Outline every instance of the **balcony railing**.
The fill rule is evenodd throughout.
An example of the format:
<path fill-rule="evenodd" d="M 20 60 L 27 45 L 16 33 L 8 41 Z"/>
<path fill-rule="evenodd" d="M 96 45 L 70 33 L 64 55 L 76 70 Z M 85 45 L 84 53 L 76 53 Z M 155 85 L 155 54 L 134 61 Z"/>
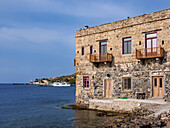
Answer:
<path fill-rule="evenodd" d="M 136 58 L 139 59 L 155 58 L 163 58 L 164 56 L 164 49 L 160 46 L 161 47 L 148 48 L 140 49 L 136 49 Z"/>
<path fill-rule="evenodd" d="M 90 54 L 89 57 L 89 61 L 94 63 L 101 62 L 112 62 L 112 54 L 108 53 L 101 53 L 99 54 Z"/>

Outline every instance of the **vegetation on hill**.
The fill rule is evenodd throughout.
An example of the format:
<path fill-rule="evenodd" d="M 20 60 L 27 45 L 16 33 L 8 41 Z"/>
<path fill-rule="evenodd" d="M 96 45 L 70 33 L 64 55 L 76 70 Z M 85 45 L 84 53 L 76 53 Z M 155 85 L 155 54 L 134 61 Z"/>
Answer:
<path fill-rule="evenodd" d="M 61 82 L 66 82 L 71 84 L 75 84 L 76 82 L 76 73 L 75 73 L 71 75 L 67 75 L 58 77 L 55 77 L 51 78 L 53 77 L 49 78 L 44 78 L 34 79 L 36 80 L 32 82 L 36 82 L 43 83 L 49 82 L 47 83 Z"/>
<path fill-rule="evenodd" d="M 49 79 L 51 83 L 56 82 L 67 82 L 71 84 L 75 84 L 76 80 L 76 73 L 75 73 L 71 75 L 67 75 L 58 77 L 54 77 Z"/>

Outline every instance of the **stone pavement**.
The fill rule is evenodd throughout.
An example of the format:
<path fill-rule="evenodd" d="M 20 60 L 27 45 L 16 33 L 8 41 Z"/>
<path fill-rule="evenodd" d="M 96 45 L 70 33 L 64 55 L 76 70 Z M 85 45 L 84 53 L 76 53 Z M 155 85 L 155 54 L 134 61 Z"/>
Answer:
<path fill-rule="evenodd" d="M 149 99 L 145 100 L 135 99 L 91 99 L 93 100 L 89 100 L 89 108 L 92 109 L 107 111 L 122 112 L 131 112 L 137 108 L 138 109 L 144 108 L 150 111 L 153 111 L 155 116 L 161 115 L 160 114 L 168 111 L 169 109 L 170 111 L 170 102 L 166 102 L 162 99 Z"/>

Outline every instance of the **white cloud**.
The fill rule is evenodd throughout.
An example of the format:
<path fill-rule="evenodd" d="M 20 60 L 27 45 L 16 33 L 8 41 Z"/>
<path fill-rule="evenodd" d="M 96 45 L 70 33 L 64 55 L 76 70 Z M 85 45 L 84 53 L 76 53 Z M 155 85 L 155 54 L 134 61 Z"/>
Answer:
<path fill-rule="evenodd" d="M 134 11 L 130 10 L 130 5 L 128 5 L 125 3 L 120 3 L 118 4 L 112 1 L 96 0 L 72 0 L 71 1 L 65 0 L 21 0 L 13 0 L 12 2 L 8 0 L 5 1 L 7 2 L 0 2 L 1 6 L 1 12 L 3 11 L 2 9 L 5 9 L 5 11 L 10 11 L 11 10 L 15 12 L 20 12 L 24 11 L 29 12 L 29 11 L 36 12 L 48 12 L 58 14 L 66 14 L 66 15 L 82 17 L 88 18 L 100 18 L 109 17 L 120 16 L 120 17 L 124 16 L 128 16 L 132 14 L 133 12 Z M 11 8 L 9 9 L 7 10 L 7 8 Z M 4 4 L 5 6 L 2 5 Z"/>
<path fill-rule="evenodd" d="M 41 44 L 48 43 L 55 43 L 53 42 L 62 43 L 69 43 L 71 42 L 69 41 L 74 39 L 74 36 L 68 34 L 66 39 L 65 35 L 60 32 L 58 32 L 55 30 L 51 30 L 40 28 L 21 29 L 19 29 L 3 27 L 4 28 L 0 28 L 0 40 L 1 44 L 3 42 L 23 42 L 21 43 L 28 42 Z"/>
<path fill-rule="evenodd" d="M 46 12 L 51 13 L 63 15 L 63 14 L 72 16 L 80 18 L 100 18 L 102 19 L 110 17 L 121 17 L 128 16 L 133 12 L 129 9 L 127 9 L 127 5 L 121 3 L 117 4 L 111 0 L 104 1 L 106 0 L 71 0 L 17 0 L 7 0 L 3 1 L 0 1 L 0 16 L 2 16 L 2 19 L 0 19 L 0 24 L 6 24 L 3 26 L 9 26 L 0 28 L 0 44 L 2 44 L 2 42 L 18 42 L 22 43 L 26 41 L 27 42 L 37 43 L 41 44 L 46 43 L 54 43 L 52 42 L 66 43 L 72 45 L 73 45 L 74 41 L 75 33 L 71 33 L 74 31 L 68 30 L 62 30 L 61 26 L 59 29 L 55 26 L 60 25 L 60 22 L 55 25 L 53 24 L 54 27 L 48 27 L 48 25 L 52 25 L 50 23 L 46 23 L 41 26 L 41 17 L 38 21 L 34 21 L 33 17 L 29 21 L 27 17 L 26 19 L 26 23 L 24 19 L 30 12 L 30 14 L 35 13 L 34 17 L 35 16 L 40 13 Z M 42 28 L 42 26 L 46 26 L 46 28 Z M 69 24 L 69 21 L 67 21 L 66 24 Z M 3 16 L 7 16 L 4 19 Z M 71 28 L 72 30 L 72 27 L 68 27 Z M 9 17 L 11 16 L 12 18 Z M 17 18 L 14 17 L 16 16 Z"/>
<path fill-rule="evenodd" d="M 30 3 L 30 4 L 34 6 L 34 10 L 35 9 L 38 11 L 45 11 L 55 13 L 67 14 L 68 15 L 84 17 L 89 17 L 100 18 L 105 17 L 122 16 L 126 16 L 130 14 L 131 13 L 129 8 L 126 7 L 128 6 L 121 3 L 119 5 L 115 3 L 106 1 L 99 1 L 101 0 L 95 1 L 87 1 L 77 0 L 73 0 L 72 3 L 64 1 L 58 0 L 57 1 L 51 0 L 40 0 L 34 1 L 36 0 L 31 0 Z"/>

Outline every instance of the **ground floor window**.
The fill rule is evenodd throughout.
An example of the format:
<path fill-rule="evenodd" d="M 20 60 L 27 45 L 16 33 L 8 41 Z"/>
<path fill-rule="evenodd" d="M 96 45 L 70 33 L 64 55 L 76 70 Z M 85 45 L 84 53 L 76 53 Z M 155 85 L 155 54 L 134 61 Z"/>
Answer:
<path fill-rule="evenodd" d="M 124 77 L 123 80 L 123 91 L 128 91 L 132 89 L 132 81 L 131 77 Z"/>
<path fill-rule="evenodd" d="M 83 76 L 83 88 L 89 88 L 89 76 Z"/>

